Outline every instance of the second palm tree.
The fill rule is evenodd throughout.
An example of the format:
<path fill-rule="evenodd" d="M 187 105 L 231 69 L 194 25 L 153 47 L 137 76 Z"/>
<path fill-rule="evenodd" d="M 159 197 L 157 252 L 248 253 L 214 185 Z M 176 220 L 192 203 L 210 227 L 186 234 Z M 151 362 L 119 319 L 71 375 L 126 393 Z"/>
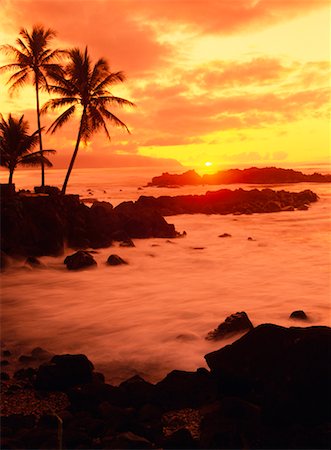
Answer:
<path fill-rule="evenodd" d="M 93 67 L 86 47 L 83 53 L 79 49 L 75 48 L 68 52 L 69 58 L 69 62 L 65 69 L 65 76 L 54 76 L 55 84 L 49 87 L 50 91 L 58 95 L 60 97 L 49 100 L 42 108 L 43 112 L 69 106 L 53 123 L 49 129 L 53 133 L 70 119 L 75 113 L 78 107 L 82 110 L 76 144 L 74 150 L 67 172 L 62 189 L 62 193 L 65 194 L 70 175 L 74 165 L 81 141 L 87 142 L 93 133 L 101 128 L 105 131 L 106 135 L 110 140 L 110 136 L 106 122 L 108 121 L 118 127 L 124 128 L 129 132 L 127 126 L 107 108 L 112 105 L 127 106 L 135 106 L 132 102 L 122 98 L 114 96 L 107 90 L 113 84 L 125 81 L 125 75 L 121 72 L 111 72 L 106 59 L 100 58 Z"/>

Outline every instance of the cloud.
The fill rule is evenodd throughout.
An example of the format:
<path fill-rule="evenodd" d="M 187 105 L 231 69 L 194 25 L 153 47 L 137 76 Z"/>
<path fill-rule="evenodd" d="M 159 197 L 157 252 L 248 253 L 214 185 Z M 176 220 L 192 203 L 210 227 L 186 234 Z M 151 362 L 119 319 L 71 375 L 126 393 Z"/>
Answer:
<path fill-rule="evenodd" d="M 186 24 L 201 32 L 212 33 L 216 33 L 219 35 L 225 35 L 240 31 L 260 29 L 280 22 L 287 21 L 299 16 L 329 5 L 328 0 L 316 0 L 312 1 L 302 0 L 237 0 L 233 1 L 207 0 L 202 1 L 192 0 L 184 0 L 180 1 L 168 0 L 141 0 L 139 3 L 139 8 L 144 17 L 154 21 Z M 127 0 L 126 4 L 133 4 Z"/>

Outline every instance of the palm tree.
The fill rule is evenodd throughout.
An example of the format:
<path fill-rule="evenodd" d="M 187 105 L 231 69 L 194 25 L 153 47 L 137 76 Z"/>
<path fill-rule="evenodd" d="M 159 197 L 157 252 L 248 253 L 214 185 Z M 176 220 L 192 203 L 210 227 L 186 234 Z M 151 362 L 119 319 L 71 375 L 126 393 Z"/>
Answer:
<path fill-rule="evenodd" d="M 0 165 L 9 169 L 9 179 L 8 183 L 12 185 L 13 175 L 14 171 L 18 165 L 31 166 L 40 165 L 41 160 L 45 166 L 51 167 L 52 163 L 43 155 L 48 154 L 55 153 L 55 150 L 39 150 L 35 152 L 32 151 L 38 143 L 39 139 L 39 130 L 36 130 L 33 134 L 28 134 L 29 126 L 23 115 L 18 119 L 13 118 L 10 113 L 7 122 L 0 114 Z"/>
<path fill-rule="evenodd" d="M 104 58 L 99 59 L 93 67 L 86 47 L 84 53 L 77 48 L 68 51 L 69 61 L 65 69 L 65 76 L 55 75 L 55 85 L 49 86 L 50 91 L 60 96 L 50 100 L 43 106 L 42 111 L 43 112 L 69 106 L 53 123 L 48 130 L 54 133 L 57 129 L 61 127 L 80 109 L 81 113 L 80 122 L 76 143 L 64 182 L 61 193 L 65 194 L 68 181 L 79 149 L 80 141 L 87 142 L 94 132 L 102 128 L 110 140 L 110 136 L 106 123 L 106 120 L 118 127 L 124 128 L 129 132 L 127 126 L 109 110 L 109 106 L 117 105 L 122 106 L 135 106 L 132 102 L 122 98 L 114 96 L 107 90 L 113 84 L 125 81 L 125 75 L 121 72 L 111 72 L 107 62 Z"/>
<path fill-rule="evenodd" d="M 35 87 L 36 99 L 36 106 L 38 130 L 39 142 L 39 146 L 41 157 L 43 149 L 40 116 L 40 111 L 39 92 L 42 87 L 48 89 L 48 77 L 55 73 L 61 73 L 61 68 L 58 62 L 65 52 L 61 50 L 50 50 L 49 44 L 56 34 L 54 30 L 50 29 L 46 29 L 40 25 L 34 25 L 30 34 L 26 29 L 22 28 L 19 33 L 20 37 L 16 40 L 17 48 L 11 45 L 4 45 L 0 47 L 0 50 L 15 58 L 15 62 L 5 65 L 0 68 L 1 71 L 9 70 L 16 71 L 9 79 L 8 83 L 11 84 L 10 91 L 14 91 L 27 83 L 32 78 Z M 44 159 L 40 157 L 41 167 L 41 185 L 45 186 Z"/>

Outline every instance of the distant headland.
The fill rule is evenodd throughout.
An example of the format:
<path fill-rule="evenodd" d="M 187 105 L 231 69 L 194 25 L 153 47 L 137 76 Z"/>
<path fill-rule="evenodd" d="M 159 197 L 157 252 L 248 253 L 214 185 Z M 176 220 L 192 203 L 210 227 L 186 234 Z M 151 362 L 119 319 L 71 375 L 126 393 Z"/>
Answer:
<path fill-rule="evenodd" d="M 170 174 L 166 172 L 159 176 L 153 177 L 151 182 L 146 186 L 157 186 L 161 187 L 170 186 L 197 185 L 209 185 L 232 184 L 242 183 L 259 184 L 280 184 L 287 183 L 316 182 L 320 183 L 327 182 L 331 182 L 331 175 L 323 175 L 319 173 L 307 174 L 291 169 L 287 169 L 272 167 L 259 168 L 255 167 L 245 169 L 231 169 L 218 172 L 214 174 L 205 174 L 201 176 L 194 170 L 190 170 L 180 174 Z"/>

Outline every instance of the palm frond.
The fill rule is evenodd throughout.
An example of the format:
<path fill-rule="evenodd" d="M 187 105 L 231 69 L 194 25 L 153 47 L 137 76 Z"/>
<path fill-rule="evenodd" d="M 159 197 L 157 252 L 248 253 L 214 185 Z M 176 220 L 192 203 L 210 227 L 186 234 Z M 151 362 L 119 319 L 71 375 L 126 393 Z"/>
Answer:
<path fill-rule="evenodd" d="M 77 103 L 79 101 L 74 97 L 64 97 L 62 98 L 56 98 L 48 100 L 43 106 L 41 110 L 41 114 L 45 114 L 49 110 L 53 111 L 60 107 L 67 106 L 73 103 Z"/>
<path fill-rule="evenodd" d="M 100 107 L 100 112 L 109 120 L 116 126 L 121 128 L 125 128 L 130 135 L 130 132 L 128 128 L 124 122 L 123 122 L 116 116 L 104 107 L 102 107 L 104 106 Z"/>
<path fill-rule="evenodd" d="M 17 164 L 31 167 L 39 165 L 43 162 L 45 166 L 50 167 L 54 166 L 53 165 L 49 159 L 43 156 L 39 154 L 32 154 L 26 155 L 19 159 Z"/>
<path fill-rule="evenodd" d="M 136 105 L 130 101 L 127 100 L 120 97 L 112 96 L 101 96 L 96 97 L 95 101 L 99 104 L 104 105 L 102 106 L 110 105 L 114 105 L 123 107 L 126 106 L 132 107 L 136 107 Z M 91 100 L 94 101 L 94 100 L 95 99 Z"/>
<path fill-rule="evenodd" d="M 74 114 L 76 107 L 77 106 L 73 105 L 58 117 L 52 124 L 49 128 L 47 132 L 51 132 L 52 135 L 57 129 L 62 127 L 71 117 Z"/>
<path fill-rule="evenodd" d="M 124 82 L 126 78 L 124 72 L 120 71 L 118 72 L 111 73 L 102 81 L 94 88 L 94 92 L 100 91 L 111 85 L 121 82 Z"/>
<path fill-rule="evenodd" d="M 27 83 L 29 75 L 29 72 L 26 71 L 25 73 L 12 84 L 9 90 L 12 93 L 19 88 Z"/>

